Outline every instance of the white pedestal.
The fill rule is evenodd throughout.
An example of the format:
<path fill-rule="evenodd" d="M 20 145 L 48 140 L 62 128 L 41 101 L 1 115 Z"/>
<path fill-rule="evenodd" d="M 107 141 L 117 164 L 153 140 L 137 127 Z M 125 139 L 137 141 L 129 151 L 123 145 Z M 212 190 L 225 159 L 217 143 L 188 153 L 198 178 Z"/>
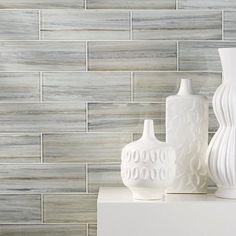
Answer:
<path fill-rule="evenodd" d="M 133 200 L 131 194 L 127 188 L 101 188 L 99 192 L 97 207 L 98 205 L 98 236 L 236 236 L 236 200 L 229 200 L 217 198 L 212 194 L 168 194 L 164 199 L 157 201 L 141 201 Z"/>

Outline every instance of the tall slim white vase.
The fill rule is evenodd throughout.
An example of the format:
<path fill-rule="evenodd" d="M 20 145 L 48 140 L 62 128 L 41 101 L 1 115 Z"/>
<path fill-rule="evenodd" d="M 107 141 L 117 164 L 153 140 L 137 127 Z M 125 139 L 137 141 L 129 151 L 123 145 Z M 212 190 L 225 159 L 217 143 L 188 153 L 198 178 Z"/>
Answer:
<path fill-rule="evenodd" d="M 236 199 L 236 64 L 236 48 L 221 48 L 219 52 L 223 69 L 223 81 L 216 91 L 213 98 L 213 106 L 216 117 L 219 123 L 219 128 L 214 136 L 211 141 L 208 150 L 208 161 L 209 171 L 212 178 L 216 183 L 218 187 L 218 191 L 216 192 L 216 196 L 224 198 L 232 198 Z"/>
<path fill-rule="evenodd" d="M 207 167 L 206 162 L 207 158 L 208 134 L 208 100 L 203 96 L 194 94 L 192 88 L 191 79 L 182 79 L 180 85 L 179 91 L 176 95 L 168 97 L 166 103 L 166 121 L 167 135 L 166 137 L 167 143 L 174 147 L 176 151 L 176 176 L 172 186 L 168 187 L 167 193 L 207 193 Z"/>

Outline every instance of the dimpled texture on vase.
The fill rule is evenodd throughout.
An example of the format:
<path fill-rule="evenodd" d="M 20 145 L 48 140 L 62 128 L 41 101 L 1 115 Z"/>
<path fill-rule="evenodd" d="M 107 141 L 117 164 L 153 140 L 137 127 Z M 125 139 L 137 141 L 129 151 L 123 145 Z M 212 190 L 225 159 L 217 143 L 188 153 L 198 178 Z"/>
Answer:
<path fill-rule="evenodd" d="M 216 91 L 213 98 L 213 106 L 216 117 L 219 123 L 219 128 L 209 144 L 208 153 L 208 162 L 209 170 L 211 177 L 216 183 L 218 187 L 216 194 L 217 197 L 227 198 L 231 198 L 236 199 L 236 106 L 236 69 L 235 65 L 236 59 L 236 48 L 221 48 L 219 52 L 223 69 L 223 81 Z"/>
<path fill-rule="evenodd" d="M 165 143 L 160 141 L 155 137 L 153 124 L 153 120 L 145 120 L 144 125 L 144 129 L 142 137 L 138 140 L 127 145 L 123 148 L 121 157 L 122 159 L 121 169 L 121 173 L 122 179 L 125 185 L 130 189 L 133 194 L 134 199 L 143 200 L 150 200 L 161 199 L 166 190 L 167 186 L 171 184 L 174 178 L 175 174 L 175 150 L 170 146 Z"/>
<path fill-rule="evenodd" d="M 172 185 L 167 190 L 168 193 L 207 193 L 207 157 L 208 135 L 208 100 L 203 96 L 194 94 L 192 88 L 192 84 L 190 79 L 182 79 L 180 83 L 180 87 L 177 94 L 167 98 L 166 122 L 167 132 L 166 139 L 168 144 L 172 145 L 176 151 L 176 176 Z"/>

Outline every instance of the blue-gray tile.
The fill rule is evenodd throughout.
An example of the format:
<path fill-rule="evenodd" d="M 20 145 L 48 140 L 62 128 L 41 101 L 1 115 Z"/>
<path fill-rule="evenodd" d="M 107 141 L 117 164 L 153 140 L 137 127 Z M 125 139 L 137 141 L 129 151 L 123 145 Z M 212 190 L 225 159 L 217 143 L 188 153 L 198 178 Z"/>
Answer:
<path fill-rule="evenodd" d="M 26 195 L 22 194 L 16 195 L 0 194 L 0 222 L 1 224 L 8 223 L 40 223 L 41 219 L 41 215 L 40 204 L 41 204 L 40 195 Z M 2 235 L 3 236 L 1 233 L 1 225 L 0 227 L 0 235 Z M 4 235 L 5 236 L 7 235 L 5 233 Z"/>
<path fill-rule="evenodd" d="M 85 63 L 86 59 L 85 52 L 85 42 L 75 42 L 58 41 L 54 42 L 46 41 L 1 41 L 0 44 L 1 57 L 0 58 L 0 71 L 64 71 L 68 70 L 72 71 L 79 70 L 85 70 Z"/>
<path fill-rule="evenodd" d="M 120 165 L 112 165 L 100 163 L 101 164 L 95 165 L 89 165 L 88 168 L 88 180 L 89 192 L 93 193 L 97 193 L 98 192 L 100 187 L 120 187 L 124 186 L 121 178 L 120 169 Z"/>
<path fill-rule="evenodd" d="M 98 131 L 121 132 L 137 132 L 142 131 L 143 127 L 143 123 L 144 119 L 154 119 L 156 131 L 160 132 L 164 132 L 165 128 L 165 120 L 164 122 L 165 114 L 165 103 L 89 103 L 89 131 Z"/>
<path fill-rule="evenodd" d="M 220 59 L 217 48 L 234 47 L 236 47 L 236 42 L 218 41 L 183 41 L 179 43 L 179 69 L 185 71 L 220 71 L 222 70 Z"/>
<path fill-rule="evenodd" d="M 196 11 L 134 11 L 133 14 L 133 39 L 145 39 L 152 40 L 156 39 L 161 40 L 169 39 L 167 40 L 188 39 L 199 39 L 203 40 L 216 39 L 222 39 L 222 20 L 220 11 L 202 11 L 204 12 Z"/>
<path fill-rule="evenodd" d="M 140 0 L 134 0 L 136 1 L 130 0 L 118 0 L 120 1 L 114 0 L 87 0 L 87 7 L 91 9 L 175 9 L 176 3 L 175 5 L 175 0 L 144 0 L 146 1 Z"/>
<path fill-rule="evenodd" d="M 77 162 L 84 163 L 104 163 L 115 162 L 120 163 L 120 156 L 121 150 L 127 143 L 131 142 L 131 135 L 127 133 L 114 134 L 112 133 L 62 133 L 60 134 L 47 134 L 43 135 L 43 158 L 44 162 L 55 163 Z"/>
<path fill-rule="evenodd" d="M 224 14 L 224 39 L 227 40 L 236 40 L 236 11 L 225 11 Z"/>
<path fill-rule="evenodd" d="M 236 9 L 236 1 L 234 0 L 198 0 L 199 1 L 193 0 L 179 0 L 178 3 L 178 7 L 181 9 L 223 9 Z"/>
<path fill-rule="evenodd" d="M 47 73 L 43 73 L 43 100 L 46 101 L 111 101 L 130 101 L 130 73 L 126 72 L 117 73 L 107 72 L 76 72 L 54 73 L 51 72 Z"/>
<path fill-rule="evenodd" d="M 134 78 L 134 101 L 143 102 L 141 101 L 150 102 L 165 102 L 167 96 L 174 94 L 177 92 L 180 81 L 180 79 L 184 78 L 188 78 L 192 79 L 194 92 L 208 97 L 211 102 L 212 97 L 216 89 L 221 83 L 222 79 L 222 73 L 204 72 L 135 72 L 133 76 Z"/>
<path fill-rule="evenodd" d="M 47 193 L 54 192 L 58 193 L 71 192 L 86 192 L 86 180 L 85 165 L 74 165 L 65 164 L 61 165 L 41 164 L 0 164 L 0 193 Z"/>
<path fill-rule="evenodd" d="M 40 97 L 40 80 L 39 73 L 33 72 L 34 73 L 21 72 L 23 73 L 5 72 L 0 72 L 0 88 L 1 86 L 0 100 L 1 102 L 10 101 L 14 102 L 15 101 L 39 101 Z"/>
<path fill-rule="evenodd" d="M 85 131 L 85 103 L 0 103 L 0 132 L 42 132 L 65 131 Z"/>
<path fill-rule="evenodd" d="M 41 147 L 40 134 L 0 134 L 0 163 L 29 163 L 40 162 L 41 158 Z"/>
<path fill-rule="evenodd" d="M 9 9 L 7 8 L 14 9 L 42 9 L 54 8 L 52 9 L 59 8 L 84 8 L 84 0 L 56 0 L 58 1 L 52 0 L 1 0 L 0 5 L 0 9 Z"/>
<path fill-rule="evenodd" d="M 129 29 L 129 13 L 127 12 L 91 11 L 65 10 L 42 10 L 42 22 L 41 27 L 42 39 L 50 39 L 48 40 L 57 39 L 68 40 L 72 39 L 87 40 L 112 40 L 110 39 L 120 40 L 129 39 L 130 34 Z"/>
<path fill-rule="evenodd" d="M 39 20 L 38 11 L 34 10 L 21 10 L 23 11 L 15 10 L 0 10 L 0 40 L 35 40 L 39 39 Z"/>
<path fill-rule="evenodd" d="M 125 71 L 156 70 L 176 70 L 176 42 L 168 41 L 111 41 L 107 42 L 89 42 L 88 46 L 89 70 L 94 71 Z"/>
<path fill-rule="evenodd" d="M 96 223 L 97 195 L 93 194 L 77 194 L 69 195 L 71 194 L 62 195 L 64 194 L 56 195 L 50 194 L 48 195 L 44 195 L 44 222 L 47 223 Z"/>
<path fill-rule="evenodd" d="M 70 225 L 62 224 L 13 224 L 13 225 L 6 224 L 4 225 L 0 225 L 0 235 L 3 236 L 67 236 L 86 236 L 87 234 L 86 225 L 84 224 L 68 224 Z"/>

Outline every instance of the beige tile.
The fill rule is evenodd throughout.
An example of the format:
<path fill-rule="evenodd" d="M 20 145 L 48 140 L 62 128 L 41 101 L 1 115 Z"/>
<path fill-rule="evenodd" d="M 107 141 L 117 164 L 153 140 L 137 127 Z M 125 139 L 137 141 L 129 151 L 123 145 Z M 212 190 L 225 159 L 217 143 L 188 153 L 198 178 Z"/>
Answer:
<path fill-rule="evenodd" d="M 0 164 L 0 193 L 18 193 L 27 192 L 31 193 L 64 192 L 84 192 L 86 189 L 86 180 L 85 165 L 55 165 L 37 164 L 33 165 L 27 164 L 28 165 L 6 164 Z"/>
<path fill-rule="evenodd" d="M 89 165 L 88 170 L 88 178 L 89 188 L 89 192 L 96 193 L 97 193 L 100 187 L 117 187 L 124 186 L 121 178 L 120 169 L 120 165 L 116 165 L 102 164 L 100 162 L 100 165 Z"/>
<path fill-rule="evenodd" d="M 74 72 L 56 73 L 50 72 L 48 73 L 43 73 L 43 100 L 46 101 L 105 101 L 130 101 L 130 86 L 130 73 L 126 72 Z"/>
<path fill-rule="evenodd" d="M 54 163 L 69 162 L 91 163 L 95 163 L 120 162 L 120 158 L 121 150 L 125 145 L 131 141 L 131 135 L 127 133 L 122 134 L 102 133 L 83 133 L 79 134 L 71 133 L 65 134 L 47 134 L 43 136 L 43 158 L 44 162 Z"/>
<path fill-rule="evenodd" d="M 95 223 L 96 221 L 97 199 L 97 195 L 91 194 L 82 194 L 78 195 L 74 194 L 73 195 L 68 194 L 64 195 L 44 195 L 44 222 L 49 223 Z"/>
<path fill-rule="evenodd" d="M 121 71 L 160 70 L 176 70 L 176 42 L 168 41 L 116 41 L 104 42 L 89 42 L 88 47 L 88 65 L 90 71 Z"/>
<path fill-rule="evenodd" d="M 93 224 L 89 224 L 88 229 L 88 236 L 97 236 L 97 225 Z"/>
<path fill-rule="evenodd" d="M 113 39 L 118 40 L 122 40 L 129 39 L 130 32 L 129 31 L 129 12 L 119 12 L 97 11 L 89 11 L 67 10 L 42 10 L 42 23 L 41 28 L 42 38 L 51 40 L 54 39 L 68 40 L 72 39 L 87 40 L 109 40 Z"/>

